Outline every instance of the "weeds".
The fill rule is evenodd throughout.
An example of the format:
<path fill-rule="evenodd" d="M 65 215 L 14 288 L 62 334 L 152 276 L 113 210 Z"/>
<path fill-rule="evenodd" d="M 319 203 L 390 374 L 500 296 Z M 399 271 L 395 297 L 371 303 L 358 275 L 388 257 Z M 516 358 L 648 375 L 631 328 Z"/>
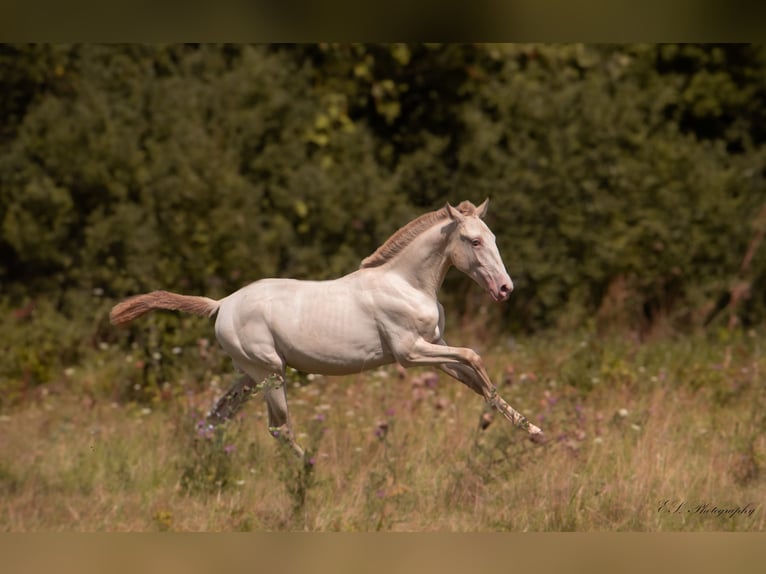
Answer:
<path fill-rule="evenodd" d="M 213 427 L 202 417 L 197 414 L 193 425 L 188 425 L 183 429 L 183 433 L 186 437 L 187 449 L 181 468 L 180 484 L 186 492 L 219 492 L 230 487 L 233 483 L 234 463 L 234 455 L 238 434 L 236 420 L 232 423 Z"/>
<path fill-rule="evenodd" d="M 310 493 L 318 483 L 316 472 L 317 458 L 319 451 L 319 446 L 326 428 L 325 424 L 326 416 L 322 414 L 314 417 L 309 426 L 309 431 L 298 438 L 307 441 L 304 447 L 305 451 L 302 457 L 298 457 L 293 449 L 285 441 L 280 441 L 277 460 L 276 473 L 291 501 L 291 516 L 294 529 L 306 529 L 309 522 L 307 515 L 307 505 Z"/>
<path fill-rule="evenodd" d="M 365 523 L 362 528 L 378 531 L 391 529 L 395 520 L 392 510 L 401 496 L 408 492 L 408 488 L 398 480 L 396 462 L 391 453 L 393 432 L 395 425 L 395 420 L 389 419 L 378 421 L 374 433 L 375 437 L 379 443 L 379 464 L 369 471 L 364 487 L 365 495 Z"/>
<path fill-rule="evenodd" d="M 485 353 L 485 362 L 506 400 L 543 427 L 549 441 L 539 446 L 497 416 L 491 424 L 476 424 L 483 412 L 482 399 L 458 383 L 426 371 L 382 371 L 341 379 L 291 380 L 291 413 L 305 458 L 267 435 L 265 405 L 251 400 L 234 419 L 212 430 L 200 414 L 212 405 L 220 387 L 180 384 L 168 397 L 133 403 L 115 402 L 95 365 L 76 369 L 63 386 L 53 386 L 0 415 L 0 459 L 0 530 L 459 530 L 763 530 L 766 526 L 763 467 L 766 454 L 766 394 L 761 377 L 765 366 L 757 340 L 745 332 L 739 336 L 666 339 L 648 343 L 603 340 L 587 342 L 591 357 L 581 356 L 583 336 L 528 340 L 503 353 Z M 658 511 L 663 500 L 684 505 L 679 512 Z M 89 396 L 71 392 L 88 384 Z"/>

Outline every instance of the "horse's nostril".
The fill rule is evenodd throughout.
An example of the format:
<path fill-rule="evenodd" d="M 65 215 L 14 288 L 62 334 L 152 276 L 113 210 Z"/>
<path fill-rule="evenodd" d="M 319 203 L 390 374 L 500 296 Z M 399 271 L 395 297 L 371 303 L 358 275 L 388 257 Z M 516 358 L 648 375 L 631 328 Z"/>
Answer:
<path fill-rule="evenodd" d="M 499 290 L 501 295 L 509 295 L 513 288 L 506 284 L 502 284 L 504 285 L 501 285 Z"/>

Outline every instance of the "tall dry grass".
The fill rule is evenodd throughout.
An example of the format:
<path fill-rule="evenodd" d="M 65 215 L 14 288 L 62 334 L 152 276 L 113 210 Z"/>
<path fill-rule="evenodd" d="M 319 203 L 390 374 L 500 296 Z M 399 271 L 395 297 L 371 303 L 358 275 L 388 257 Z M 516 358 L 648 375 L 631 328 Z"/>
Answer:
<path fill-rule="evenodd" d="M 722 332 L 717 336 L 669 338 L 643 344 L 617 338 L 559 336 L 553 339 L 540 336 L 483 353 L 505 399 L 543 427 L 549 442 L 536 445 L 500 418 L 481 431 L 482 400 L 456 382 L 427 370 L 401 371 L 393 367 L 346 378 L 291 378 L 288 392 L 298 440 L 310 449 L 310 461 L 302 463 L 267 434 L 264 405 L 257 399 L 223 429 L 213 433 L 197 423 L 219 391 L 215 384 L 196 392 L 179 380 L 177 392 L 158 391 L 152 403 L 116 403 L 106 394 L 77 394 L 81 379 L 98 377 L 99 369 L 75 369 L 67 386 L 53 387 L 0 416 L 0 529 L 7 531 L 305 530 L 334 531 L 411 530 L 425 531 L 764 530 L 765 390 L 760 335 Z"/>

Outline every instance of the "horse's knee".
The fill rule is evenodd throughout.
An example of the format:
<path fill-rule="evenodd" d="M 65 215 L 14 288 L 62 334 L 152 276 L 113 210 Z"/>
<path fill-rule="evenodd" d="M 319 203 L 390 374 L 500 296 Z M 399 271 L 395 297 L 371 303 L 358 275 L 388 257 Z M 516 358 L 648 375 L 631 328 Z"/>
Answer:
<path fill-rule="evenodd" d="M 466 349 L 465 357 L 469 364 L 474 368 L 478 370 L 483 370 L 484 366 L 483 361 L 480 355 L 471 348 Z"/>

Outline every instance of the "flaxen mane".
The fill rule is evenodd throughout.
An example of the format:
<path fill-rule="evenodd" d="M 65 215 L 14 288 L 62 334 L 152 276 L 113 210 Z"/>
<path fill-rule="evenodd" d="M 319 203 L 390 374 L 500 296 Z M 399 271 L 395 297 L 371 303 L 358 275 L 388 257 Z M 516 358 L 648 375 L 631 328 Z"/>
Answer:
<path fill-rule="evenodd" d="M 430 228 L 438 222 L 449 218 L 449 213 L 446 207 L 426 213 L 411 221 L 395 232 L 372 254 L 362 261 L 360 268 L 366 268 L 380 266 L 394 257 L 400 252 L 425 230 Z M 460 203 L 456 208 L 465 215 L 474 215 L 477 207 L 467 200 Z"/>

